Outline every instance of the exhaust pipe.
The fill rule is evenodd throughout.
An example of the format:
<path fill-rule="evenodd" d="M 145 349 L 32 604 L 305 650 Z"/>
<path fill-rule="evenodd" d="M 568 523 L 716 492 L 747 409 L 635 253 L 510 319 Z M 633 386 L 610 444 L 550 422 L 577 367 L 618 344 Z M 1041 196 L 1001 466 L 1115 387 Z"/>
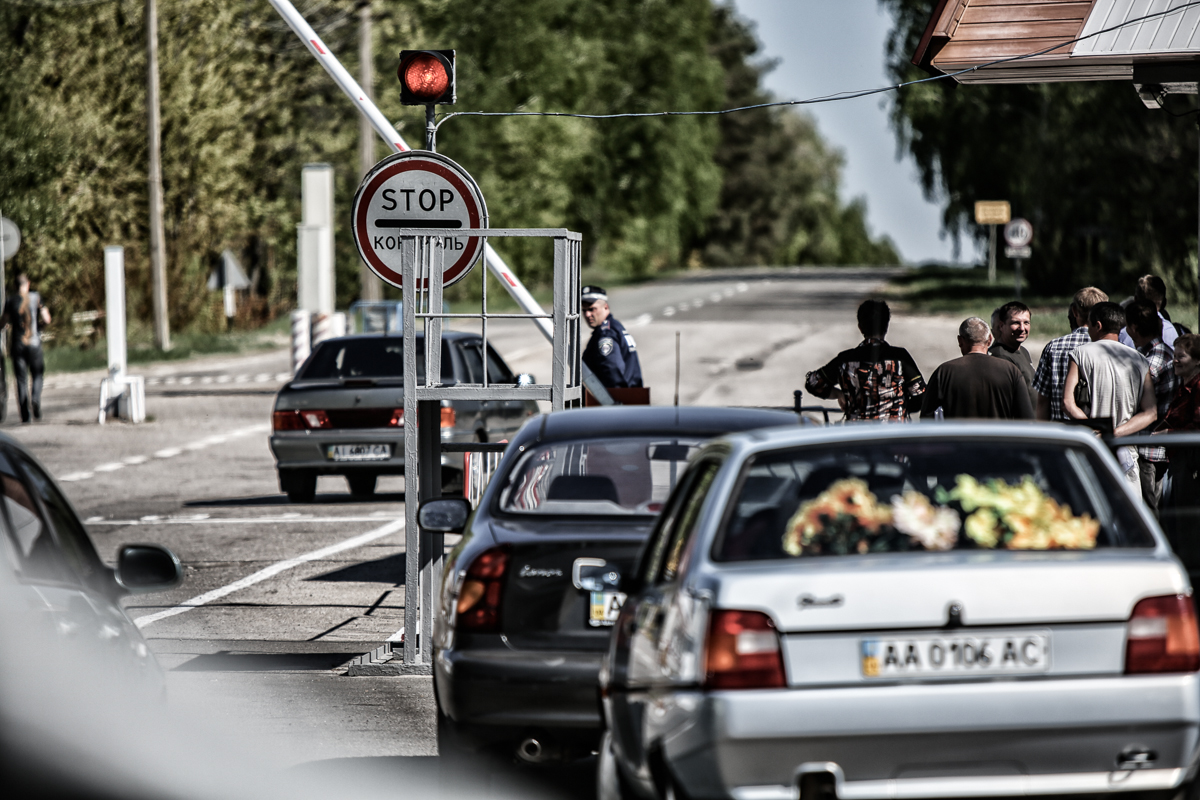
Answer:
<path fill-rule="evenodd" d="M 521 741 L 517 748 L 517 757 L 526 763 L 537 764 L 542 763 L 548 759 L 549 755 L 546 749 L 543 745 L 537 738 L 528 737 Z"/>

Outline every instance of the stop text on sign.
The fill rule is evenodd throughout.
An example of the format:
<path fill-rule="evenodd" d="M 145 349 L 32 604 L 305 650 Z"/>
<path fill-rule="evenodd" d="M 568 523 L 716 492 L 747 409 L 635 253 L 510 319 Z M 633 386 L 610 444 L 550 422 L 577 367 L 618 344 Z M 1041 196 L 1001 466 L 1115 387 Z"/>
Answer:
<path fill-rule="evenodd" d="M 458 230 L 486 228 L 488 223 L 485 203 L 477 184 L 469 174 L 453 161 L 438 154 L 424 151 L 409 151 L 389 156 L 380 162 L 367 174 L 354 198 L 352 230 L 360 255 L 371 270 L 387 283 L 402 288 L 402 258 L 405 252 L 412 253 L 412 238 L 403 232 L 410 229 Z M 443 285 L 450 285 L 464 277 L 478 260 L 483 245 L 479 236 L 447 236 L 435 239 L 440 251 L 434 253 L 435 267 L 441 269 Z M 424 280 L 419 289 L 427 289 Z"/>

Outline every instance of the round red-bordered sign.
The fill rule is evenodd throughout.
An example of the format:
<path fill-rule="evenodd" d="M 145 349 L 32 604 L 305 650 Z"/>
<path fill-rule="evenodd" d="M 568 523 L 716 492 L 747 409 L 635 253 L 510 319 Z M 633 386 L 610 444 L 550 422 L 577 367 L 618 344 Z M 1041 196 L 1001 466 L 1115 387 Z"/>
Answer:
<path fill-rule="evenodd" d="M 399 231 L 412 228 L 463 229 L 488 227 L 488 216 L 482 194 L 473 178 L 451 159 L 429 151 L 407 151 L 389 156 L 376 164 L 364 178 L 354 198 L 352 212 L 352 231 L 359 254 L 371 270 L 386 283 L 402 289 L 401 261 L 402 241 Z M 442 285 L 449 286 L 466 276 L 479 258 L 482 248 L 481 237 L 449 236 L 444 239 L 447 249 Z"/>

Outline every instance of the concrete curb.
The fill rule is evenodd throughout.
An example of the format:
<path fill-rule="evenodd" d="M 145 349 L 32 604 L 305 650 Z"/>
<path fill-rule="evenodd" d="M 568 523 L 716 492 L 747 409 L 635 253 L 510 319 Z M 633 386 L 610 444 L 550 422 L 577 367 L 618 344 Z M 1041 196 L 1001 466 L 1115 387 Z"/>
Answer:
<path fill-rule="evenodd" d="M 364 654 L 350 661 L 347 667 L 346 677 L 369 677 L 415 675 L 432 675 L 431 665 L 425 664 L 405 664 L 392 649 L 392 643 L 388 642 L 369 653 Z"/>

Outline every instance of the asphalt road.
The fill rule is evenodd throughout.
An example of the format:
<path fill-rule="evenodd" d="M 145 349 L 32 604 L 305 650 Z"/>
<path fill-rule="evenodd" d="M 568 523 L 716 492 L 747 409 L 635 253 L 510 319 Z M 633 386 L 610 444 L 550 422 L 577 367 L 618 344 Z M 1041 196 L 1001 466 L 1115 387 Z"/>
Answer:
<path fill-rule="evenodd" d="M 420 783 L 436 773 L 435 709 L 429 677 L 346 677 L 345 663 L 393 638 L 404 622 L 402 478 L 381 478 L 379 495 L 371 502 L 352 501 L 342 478 L 321 478 L 315 504 L 291 505 L 279 491 L 266 437 L 273 395 L 286 377 L 289 356 L 284 348 L 247 356 L 198 359 L 145 369 L 149 420 L 141 425 L 95 423 L 99 373 L 51 376 L 45 385 L 45 422 L 20 426 L 13 406 L 3 430 L 25 443 L 62 482 L 106 560 L 111 563 L 120 542 L 162 542 L 179 555 L 187 572 L 183 585 L 166 594 L 134 597 L 127 604 L 168 673 L 171 707 L 181 715 L 204 717 L 271 751 L 271 765 L 309 770 L 316 763 L 357 772 L 372 766 Z M 611 306 L 634 334 L 654 403 L 673 403 L 678 332 L 681 404 L 790 405 L 807 372 L 858 341 L 853 308 L 887 276 L 880 270 L 797 269 L 711 273 L 612 291 Z M 910 348 L 925 373 L 954 355 L 955 320 L 895 319 L 890 341 Z M 549 378 L 550 347 L 527 321 L 495 321 L 488 334 L 516 369 Z M 553 796 L 592 797 L 587 763 L 570 770 L 542 775 L 521 771 L 488 778 L 493 796 L 535 788 Z M 199 596 L 203 603 L 179 605 Z"/>

